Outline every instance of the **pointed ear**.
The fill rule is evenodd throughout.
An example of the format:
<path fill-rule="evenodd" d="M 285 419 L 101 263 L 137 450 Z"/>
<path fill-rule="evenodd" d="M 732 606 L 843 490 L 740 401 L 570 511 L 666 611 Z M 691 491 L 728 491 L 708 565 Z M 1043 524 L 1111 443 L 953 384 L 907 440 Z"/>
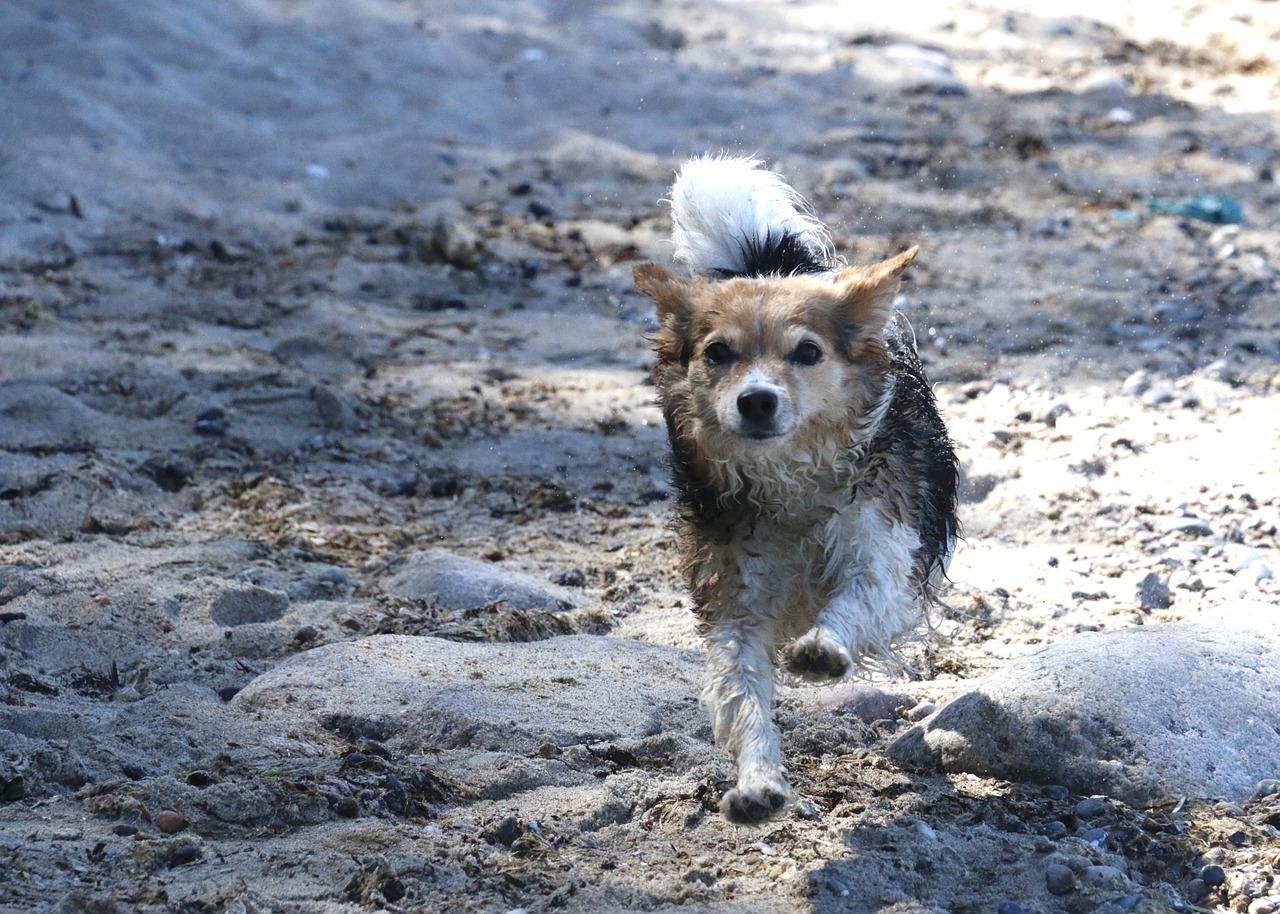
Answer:
<path fill-rule="evenodd" d="M 916 259 L 919 248 L 914 246 L 907 251 L 869 267 L 851 267 L 838 274 L 834 281 L 839 293 L 841 306 L 848 324 L 862 327 L 877 335 L 887 323 L 892 314 L 894 299 L 899 291 L 902 272 Z"/>
<path fill-rule="evenodd" d="M 656 302 L 658 319 L 663 325 L 686 316 L 690 310 L 690 293 L 693 282 L 678 278 L 670 270 L 651 262 L 637 265 L 632 272 L 636 287 Z"/>

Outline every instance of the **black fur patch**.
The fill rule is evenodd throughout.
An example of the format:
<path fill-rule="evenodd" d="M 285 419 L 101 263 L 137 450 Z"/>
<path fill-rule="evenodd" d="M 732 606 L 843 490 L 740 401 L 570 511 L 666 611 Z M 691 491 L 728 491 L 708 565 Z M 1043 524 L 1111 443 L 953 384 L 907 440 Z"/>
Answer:
<path fill-rule="evenodd" d="M 919 359 L 911 330 L 905 319 L 895 314 L 889 325 L 885 337 L 893 362 L 892 369 L 898 380 L 891 406 L 870 449 L 872 455 L 892 450 L 906 461 L 920 488 L 919 529 L 922 544 L 917 556 L 917 569 L 922 581 L 929 581 L 933 572 L 945 564 L 960 533 L 957 515 L 958 462 L 944 422 L 939 413 L 935 397 Z"/>
<path fill-rule="evenodd" d="M 715 269 L 715 274 L 723 278 L 781 276 L 822 273 L 831 268 L 819 253 L 804 242 L 803 236 L 786 231 L 776 235 L 770 230 L 762 240 L 754 237 L 740 239 L 739 244 L 744 267 L 742 272 Z"/>

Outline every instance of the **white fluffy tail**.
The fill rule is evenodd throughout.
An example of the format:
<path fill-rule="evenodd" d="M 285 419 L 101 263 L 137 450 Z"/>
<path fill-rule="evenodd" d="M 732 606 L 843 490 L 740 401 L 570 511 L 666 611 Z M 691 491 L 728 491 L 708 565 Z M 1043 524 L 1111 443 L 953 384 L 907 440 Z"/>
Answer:
<path fill-rule="evenodd" d="M 743 275 L 753 276 L 824 272 L 833 268 L 834 252 L 828 231 L 812 214 L 808 203 L 777 174 L 761 168 L 762 161 L 748 156 L 736 157 L 706 155 L 689 160 L 680 170 L 672 190 L 674 260 L 689 266 L 695 274 L 728 276 Z"/>

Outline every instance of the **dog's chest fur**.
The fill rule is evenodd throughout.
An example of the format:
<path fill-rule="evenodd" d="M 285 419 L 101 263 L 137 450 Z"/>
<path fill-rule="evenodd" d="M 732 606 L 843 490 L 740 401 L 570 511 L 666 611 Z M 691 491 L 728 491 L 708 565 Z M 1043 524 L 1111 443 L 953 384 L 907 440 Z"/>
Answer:
<path fill-rule="evenodd" d="M 758 473 L 748 474 L 733 495 L 700 507 L 695 500 L 685 499 L 683 517 L 685 570 L 701 617 L 709 624 L 729 615 L 766 620 L 780 642 L 808 629 L 853 568 L 883 578 L 901 573 L 879 558 L 891 542 L 909 551 L 919 547 L 919 537 L 906 525 L 894 520 L 891 506 L 875 488 L 857 485 L 863 475 L 829 457 L 804 466 L 798 478 L 774 478 L 768 486 Z"/>

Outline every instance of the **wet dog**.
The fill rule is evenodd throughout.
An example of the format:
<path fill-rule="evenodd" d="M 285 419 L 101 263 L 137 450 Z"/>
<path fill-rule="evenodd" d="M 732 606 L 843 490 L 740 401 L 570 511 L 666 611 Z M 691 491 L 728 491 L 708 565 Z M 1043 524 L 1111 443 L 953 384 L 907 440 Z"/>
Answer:
<path fill-rule="evenodd" d="M 921 624 L 956 542 L 956 458 L 918 357 L 911 328 L 893 306 L 903 273 L 917 256 L 916 247 L 870 267 L 840 266 L 828 234 L 794 190 L 751 158 L 703 157 L 686 163 L 672 188 L 674 258 L 694 273 L 687 280 L 652 262 L 635 267 L 635 285 L 657 303 L 655 379 L 669 434 L 685 575 L 707 640 L 708 679 L 702 698 L 711 715 L 715 738 L 737 758 L 737 782 L 720 803 L 725 817 L 744 824 L 766 820 L 784 808 L 792 795 L 772 712 L 775 664 L 806 681 L 834 681 L 866 661 L 890 657 L 894 642 Z"/>

